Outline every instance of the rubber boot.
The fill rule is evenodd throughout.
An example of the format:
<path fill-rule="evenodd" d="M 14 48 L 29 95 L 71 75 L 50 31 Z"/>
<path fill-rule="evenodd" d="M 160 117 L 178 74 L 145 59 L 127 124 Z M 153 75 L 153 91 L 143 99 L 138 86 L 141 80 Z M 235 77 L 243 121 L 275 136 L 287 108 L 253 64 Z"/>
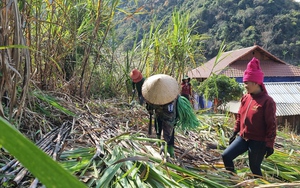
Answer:
<path fill-rule="evenodd" d="M 169 146 L 168 145 L 167 150 L 170 155 L 170 157 L 174 158 L 175 154 L 174 156 L 174 146 Z"/>

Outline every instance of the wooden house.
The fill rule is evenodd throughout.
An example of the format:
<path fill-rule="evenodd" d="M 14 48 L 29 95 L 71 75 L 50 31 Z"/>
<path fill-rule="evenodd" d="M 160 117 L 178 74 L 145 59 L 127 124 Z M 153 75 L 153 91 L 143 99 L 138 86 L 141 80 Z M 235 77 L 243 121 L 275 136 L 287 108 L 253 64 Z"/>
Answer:
<path fill-rule="evenodd" d="M 289 64 L 281 60 L 259 46 L 255 45 L 250 47 L 226 52 L 223 53 L 219 58 L 215 57 L 202 65 L 188 72 L 188 76 L 193 79 L 196 79 L 201 82 L 208 78 L 211 74 L 224 75 L 236 79 L 237 82 L 242 83 L 243 73 L 246 68 L 249 61 L 254 57 L 260 60 L 260 65 L 264 74 L 264 82 L 269 95 L 275 100 L 277 107 L 277 119 L 279 125 L 287 125 L 300 134 L 300 67 Z M 237 113 L 239 106 L 239 101 L 232 101 L 227 104 L 227 110 L 233 113 Z"/>
<path fill-rule="evenodd" d="M 264 82 L 291 82 L 300 81 L 300 67 L 294 66 L 290 64 L 286 63 L 259 46 L 255 45 L 254 46 L 246 48 L 225 52 L 221 55 L 218 59 L 215 57 L 210 60 L 202 65 L 188 72 L 188 76 L 197 80 L 202 81 L 209 77 L 213 73 L 218 75 L 222 74 L 236 79 L 236 81 L 242 83 L 243 73 L 249 61 L 254 57 L 260 60 L 260 64 L 262 69 L 264 73 Z"/>

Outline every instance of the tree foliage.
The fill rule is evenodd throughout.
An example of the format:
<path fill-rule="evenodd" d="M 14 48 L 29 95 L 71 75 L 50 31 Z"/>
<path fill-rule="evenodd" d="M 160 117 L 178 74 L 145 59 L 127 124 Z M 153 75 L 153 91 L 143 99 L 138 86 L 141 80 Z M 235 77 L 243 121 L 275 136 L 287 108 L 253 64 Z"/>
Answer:
<path fill-rule="evenodd" d="M 229 50 L 252 46 L 254 44 L 260 45 L 265 49 L 286 62 L 296 65 L 300 64 L 300 56 L 298 52 L 300 51 L 299 39 L 300 31 L 300 3 L 292 0 L 274 0 L 270 1 L 262 0 L 224 0 L 220 1 L 212 0 L 178 0 L 174 3 L 165 4 L 165 0 L 151 0 L 147 1 L 139 1 L 139 5 L 144 5 L 148 13 L 139 17 L 140 18 L 136 25 L 144 28 L 139 32 L 147 32 L 147 26 L 154 14 L 159 21 L 171 14 L 175 8 L 183 12 L 189 12 L 190 16 L 189 22 L 195 26 L 192 32 L 195 33 L 209 36 L 209 39 L 202 41 L 200 45 L 204 47 L 204 55 L 208 60 L 215 56 L 218 51 L 221 42 L 225 40 L 229 47 Z"/>
<path fill-rule="evenodd" d="M 15 120 L 16 125 L 21 124 L 20 119 L 22 119 L 24 107 L 28 106 L 33 107 L 34 100 L 27 100 L 28 94 L 35 90 L 50 91 L 69 94 L 85 102 L 92 98 L 111 98 L 128 94 L 130 83 L 129 73 L 132 68 L 137 68 L 146 73 L 145 77 L 157 73 L 164 73 L 178 77 L 195 65 L 195 59 L 202 59 L 201 49 L 198 45 L 202 39 L 201 35 L 192 33 L 194 27 L 191 23 L 189 14 L 174 9 L 169 15 L 165 15 L 164 19 L 151 17 L 152 22 L 145 27 L 132 23 L 137 19 L 142 18 L 149 13 L 144 5 L 135 0 L 105 0 L 96 2 L 79 0 L 73 1 L 40 1 L 42 0 L 23 2 L 13 1 L 1 1 L 0 25 L 1 36 L 0 45 L 1 54 L 0 59 L 1 65 L 0 84 L 0 97 L 5 99 L 4 104 L 0 103 L 0 115 L 9 120 Z M 124 36 L 122 24 L 128 24 L 142 28 L 132 32 Z M 132 46 L 126 46 L 126 41 L 131 41 Z M 29 108 L 34 112 L 34 108 Z"/>
<path fill-rule="evenodd" d="M 204 98 L 205 98 L 212 101 L 216 98 L 219 102 L 220 101 L 218 105 L 227 103 L 230 101 L 235 100 L 239 100 L 243 92 L 243 88 L 240 86 L 238 82 L 236 82 L 234 78 L 230 78 L 224 75 L 216 75 L 214 74 L 200 84 L 197 88 L 197 92 L 203 94 Z"/>

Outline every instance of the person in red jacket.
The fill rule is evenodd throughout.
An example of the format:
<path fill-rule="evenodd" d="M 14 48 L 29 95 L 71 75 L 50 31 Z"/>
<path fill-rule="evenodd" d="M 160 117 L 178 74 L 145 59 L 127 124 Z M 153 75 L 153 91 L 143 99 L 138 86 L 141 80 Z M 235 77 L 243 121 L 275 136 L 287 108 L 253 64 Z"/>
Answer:
<path fill-rule="evenodd" d="M 249 166 L 252 173 L 256 177 L 262 177 L 261 164 L 263 160 L 273 154 L 274 150 L 273 148 L 276 136 L 277 125 L 276 120 L 276 105 L 273 99 L 269 96 L 263 83 L 264 74 L 261 69 L 259 60 L 254 57 L 248 64 L 243 76 L 244 87 L 248 92 L 241 99 L 241 104 L 237 116 L 233 134 L 229 140 L 229 145 L 222 154 L 222 158 L 226 169 L 230 171 L 235 172 L 233 160 L 240 155 L 247 151 L 248 151 Z"/>
<path fill-rule="evenodd" d="M 132 92 L 134 97 L 136 91 L 137 91 L 139 100 L 139 104 L 142 105 L 144 104 L 144 99 L 142 95 L 142 86 L 145 80 L 145 79 L 140 71 L 136 69 L 133 69 L 130 73 L 130 77 L 132 80 Z"/>
<path fill-rule="evenodd" d="M 186 97 L 190 102 L 192 98 L 192 87 L 190 82 L 190 78 L 187 76 L 186 76 L 182 79 L 181 88 L 181 96 L 182 96 Z"/>

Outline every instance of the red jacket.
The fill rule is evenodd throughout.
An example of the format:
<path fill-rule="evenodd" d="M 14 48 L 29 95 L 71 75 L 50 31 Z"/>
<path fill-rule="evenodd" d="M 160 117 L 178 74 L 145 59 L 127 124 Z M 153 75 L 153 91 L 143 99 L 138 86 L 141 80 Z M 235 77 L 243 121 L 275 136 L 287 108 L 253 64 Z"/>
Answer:
<path fill-rule="evenodd" d="M 241 101 L 241 105 L 239 110 L 234 128 L 234 131 L 239 132 L 240 136 L 245 139 L 249 139 L 259 141 L 265 141 L 267 147 L 273 148 L 275 140 L 277 127 L 276 118 L 276 104 L 272 98 L 263 90 L 261 93 L 253 95 L 254 94 L 247 94 L 242 97 Z"/>
<path fill-rule="evenodd" d="M 181 89 L 181 94 L 188 95 L 188 96 L 192 94 L 192 88 L 190 83 L 186 83 L 182 82 L 181 85 L 182 91 Z"/>

